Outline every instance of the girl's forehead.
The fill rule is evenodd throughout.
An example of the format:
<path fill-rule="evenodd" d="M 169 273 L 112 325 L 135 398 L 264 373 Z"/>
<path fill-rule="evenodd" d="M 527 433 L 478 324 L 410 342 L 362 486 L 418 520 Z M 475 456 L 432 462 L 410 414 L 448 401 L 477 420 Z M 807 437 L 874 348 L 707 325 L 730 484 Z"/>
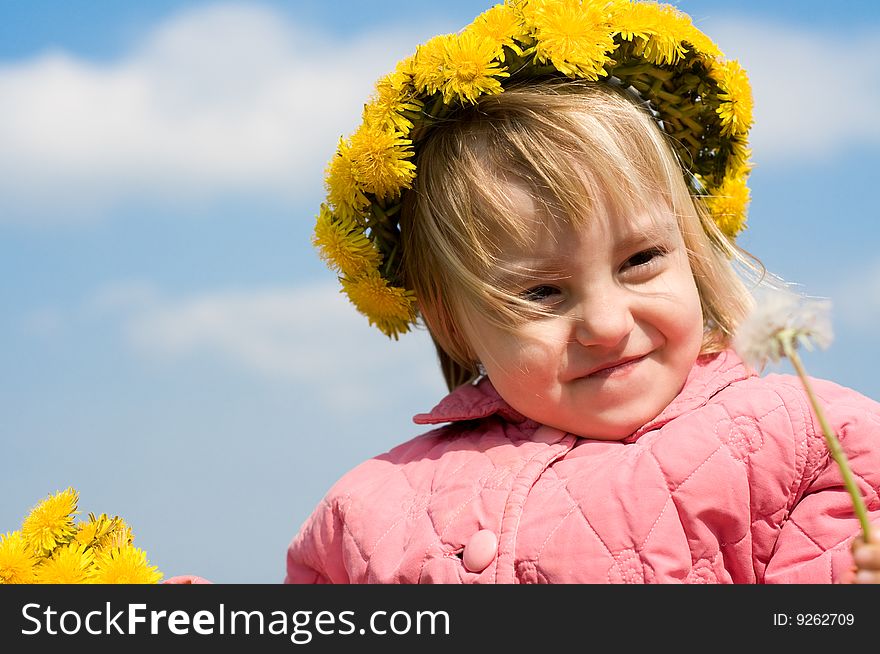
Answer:
<path fill-rule="evenodd" d="M 499 242 L 500 248 L 506 256 L 526 259 L 553 258 L 583 240 L 595 243 L 597 248 L 605 246 L 622 249 L 642 243 L 663 242 L 680 237 L 678 221 L 667 205 L 659 199 L 655 202 L 645 202 L 643 206 L 614 207 L 600 202 L 592 203 L 589 211 L 576 217 L 546 210 L 535 202 L 534 198 L 520 188 L 511 195 L 517 214 L 519 229 L 516 234 L 503 239 Z"/>

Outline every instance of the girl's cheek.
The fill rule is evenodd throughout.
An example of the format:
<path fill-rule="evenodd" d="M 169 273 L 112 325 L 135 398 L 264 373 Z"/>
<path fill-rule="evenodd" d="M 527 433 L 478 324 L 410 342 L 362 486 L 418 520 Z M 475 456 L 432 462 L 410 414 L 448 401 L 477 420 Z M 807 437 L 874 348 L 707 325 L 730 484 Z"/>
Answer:
<path fill-rule="evenodd" d="M 529 373 L 539 377 L 545 372 L 552 375 L 552 371 L 556 369 L 566 358 L 565 354 L 569 340 L 567 331 L 557 329 L 551 330 L 547 329 L 538 334 L 532 334 L 516 343 L 515 350 L 511 356 L 517 359 L 521 369 L 527 369 Z"/>

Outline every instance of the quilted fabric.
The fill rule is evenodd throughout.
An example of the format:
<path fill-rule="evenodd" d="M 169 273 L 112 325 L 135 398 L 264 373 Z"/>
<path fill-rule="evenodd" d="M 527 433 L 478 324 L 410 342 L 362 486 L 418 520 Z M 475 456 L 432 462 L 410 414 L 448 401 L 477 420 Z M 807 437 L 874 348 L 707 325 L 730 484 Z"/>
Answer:
<path fill-rule="evenodd" d="M 429 413 L 415 416 L 416 423 L 441 426 L 356 467 L 335 484 L 289 544 L 286 583 L 825 583 L 847 581 L 852 563 L 849 545 L 859 528 L 842 481 L 797 376 L 751 374 L 732 351 L 699 359 L 680 394 L 660 415 L 623 441 L 611 442 L 580 438 L 530 421 L 505 404 L 488 380 L 458 388 Z M 880 523 L 880 403 L 828 381 L 812 380 L 841 442 L 874 522 Z M 498 546 L 484 570 L 468 571 L 461 556 L 473 536 L 482 530 L 494 532 Z"/>

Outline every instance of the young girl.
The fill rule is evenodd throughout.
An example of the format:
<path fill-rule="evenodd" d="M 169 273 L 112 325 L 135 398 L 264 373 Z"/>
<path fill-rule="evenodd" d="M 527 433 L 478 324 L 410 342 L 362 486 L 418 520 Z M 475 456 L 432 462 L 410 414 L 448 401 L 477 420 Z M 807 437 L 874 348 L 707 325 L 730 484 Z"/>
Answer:
<path fill-rule="evenodd" d="M 436 428 L 356 467 L 335 484 L 289 545 L 287 583 L 787 583 L 874 582 L 880 579 L 878 546 L 862 542 L 851 502 L 798 377 L 756 374 L 731 348 L 732 337 L 753 303 L 742 273 L 761 268 L 734 244 L 745 224 L 751 99 L 745 73 L 671 6 L 618 0 L 523 0 L 493 7 L 460 33 L 434 38 L 380 82 L 359 130 L 341 145 L 328 170 L 328 200 L 319 217 L 314 240 L 357 308 L 390 337 L 421 321 L 434 339 L 450 394 L 415 422 Z M 811 380 L 847 455 L 873 524 L 880 522 L 880 403 L 828 381 Z"/>
<path fill-rule="evenodd" d="M 461 33 L 433 38 L 379 83 L 358 131 L 341 145 L 328 170 L 328 198 L 316 226 L 315 242 L 356 307 L 392 338 L 421 320 L 434 339 L 450 394 L 415 422 L 436 428 L 356 467 L 335 484 L 289 545 L 287 583 L 776 583 L 876 581 L 880 556 L 858 539 L 859 523 L 798 377 L 783 375 L 758 376 L 731 349 L 732 336 L 753 303 L 740 272 L 760 269 L 733 240 L 745 224 L 751 99 L 746 74 L 680 13 L 668 6 L 628 1 L 528 0 L 494 6 Z M 880 520 L 880 403 L 827 381 L 812 380 L 847 454 L 873 523 Z"/>

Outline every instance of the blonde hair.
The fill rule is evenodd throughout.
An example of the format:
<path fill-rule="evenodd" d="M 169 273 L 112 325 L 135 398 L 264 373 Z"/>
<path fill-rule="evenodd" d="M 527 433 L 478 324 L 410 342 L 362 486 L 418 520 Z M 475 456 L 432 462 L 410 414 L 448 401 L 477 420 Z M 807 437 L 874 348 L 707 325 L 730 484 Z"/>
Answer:
<path fill-rule="evenodd" d="M 739 262 L 741 271 L 763 275 L 761 263 L 730 240 L 716 225 L 702 201 L 691 194 L 684 178 L 687 162 L 680 162 L 649 110 L 627 91 L 604 83 L 544 83 L 514 86 L 497 95 L 485 96 L 449 121 L 437 123 L 421 145 L 416 163 L 420 171 L 413 189 L 404 196 L 400 225 L 403 245 L 402 269 L 408 287 L 415 291 L 421 316 L 434 341 L 447 385 L 451 389 L 478 376 L 477 363 L 461 322 L 467 310 L 481 310 L 501 327 L 509 327 L 529 309 L 527 302 L 505 290 L 497 281 L 506 264 L 498 256 L 504 242 L 528 243 L 535 230 L 516 213 L 508 193 L 512 181 L 524 185 L 549 221 L 564 221 L 574 225 L 610 204 L 623 215 L 651 208 L 659 196 L 677 218 L 701 301 L 704 320 L 703 354 L 727 348 L 735 328 L 751 306 L 751 296 L 734 264 Z"/>

